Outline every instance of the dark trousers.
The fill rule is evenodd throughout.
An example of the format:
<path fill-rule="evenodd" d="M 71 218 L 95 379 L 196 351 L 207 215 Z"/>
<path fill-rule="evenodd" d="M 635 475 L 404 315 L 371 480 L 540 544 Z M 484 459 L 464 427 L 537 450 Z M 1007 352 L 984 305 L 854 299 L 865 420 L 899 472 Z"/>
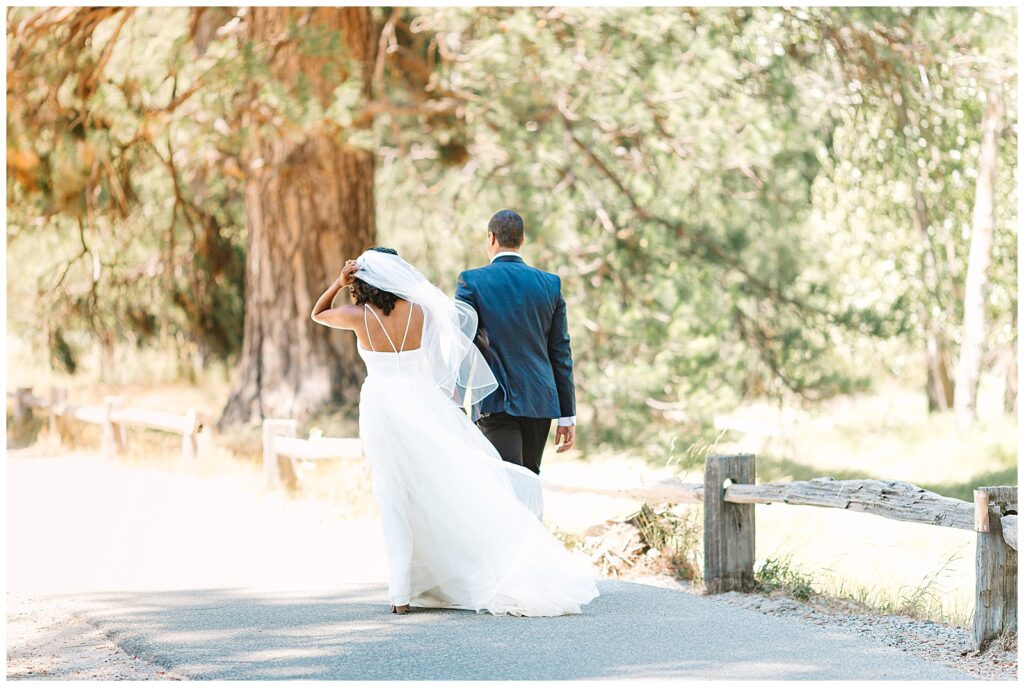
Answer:
<path fill-rule="evenodd" d="M 525 467 L 539 475 L 542 454 L 550 431 L 552 419 L 519 417 L 500 412 L 490 414 L 479 419 L 477 425 L 499 453 L 503 460 Z"/>

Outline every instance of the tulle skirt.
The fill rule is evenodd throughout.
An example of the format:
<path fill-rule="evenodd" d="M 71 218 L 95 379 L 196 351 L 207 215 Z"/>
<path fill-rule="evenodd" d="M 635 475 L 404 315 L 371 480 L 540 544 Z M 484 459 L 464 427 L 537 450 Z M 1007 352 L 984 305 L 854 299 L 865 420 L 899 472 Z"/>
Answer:
<path fill-rule="evenodd" d="M 541 488 L 539 478 L 528 470 L 502 461 L 495 449 L 459 408 L 445 396 L 427 374 L 384 375 L 371 373 L 363 384 L 360 402 L 360 433 L 373 475 L 374 491 L 380 510 L 390 570 L 389 597 L 395 605 L 468 609 L 502 615 L 549 616 L 575 613 L 599 594 L 587 562 L 569 552 L 540 522 Z"/>

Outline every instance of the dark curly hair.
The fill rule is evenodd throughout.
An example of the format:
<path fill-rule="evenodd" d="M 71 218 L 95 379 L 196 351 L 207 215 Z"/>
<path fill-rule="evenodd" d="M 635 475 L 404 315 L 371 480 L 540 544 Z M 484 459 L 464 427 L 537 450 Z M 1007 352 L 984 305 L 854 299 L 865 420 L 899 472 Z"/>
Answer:
<path fill-rule="evenodd" d="M 390 292 L 379 289 L 365 282 L 353 274 L 353 281 L 351 288 L 353 298 L 356 305 L 363 305 L 368 303 L 379 308 L 386 317 L 393 309 L 399 297 Z M 384 247 L 374 247 L 369 250 L 395 255 L 399 255 L 395 249 Z"/>

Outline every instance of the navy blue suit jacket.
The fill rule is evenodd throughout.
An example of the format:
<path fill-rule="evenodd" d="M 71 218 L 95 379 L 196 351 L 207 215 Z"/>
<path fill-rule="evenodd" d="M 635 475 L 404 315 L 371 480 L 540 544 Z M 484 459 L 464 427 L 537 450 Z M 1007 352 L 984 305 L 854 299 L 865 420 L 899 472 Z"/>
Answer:
<path fill-rule="evenodd" d="M 481 414 L 500 412 L 519 417 L 548 418 L 570 417 L 576 415 L 570 342 L 567 326 L 566 305 L 561 293 L 560 277 L 527 265 L 520 256 L 499 256 L 490 265 L 462 272 L 459 276 L 455 297 L 470 304 L 478 313 L 479 324 L 475 342 L 495 375 L 499 388 L 483 399 L 480 409 Z"/>

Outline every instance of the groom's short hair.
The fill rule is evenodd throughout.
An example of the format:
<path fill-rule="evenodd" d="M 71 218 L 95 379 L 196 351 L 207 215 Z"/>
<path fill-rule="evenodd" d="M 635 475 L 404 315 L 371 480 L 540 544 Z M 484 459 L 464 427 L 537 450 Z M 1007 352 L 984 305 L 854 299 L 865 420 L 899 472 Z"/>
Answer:
<path fill-rule="evenodd" d="M 500 247 L 517 248 L 522 245 L 524 238 L 524 221 L 518 213 L 508 209 L 503 209 L 494 214 L 488 224 L 488 231 L 494 234 Z"/>

